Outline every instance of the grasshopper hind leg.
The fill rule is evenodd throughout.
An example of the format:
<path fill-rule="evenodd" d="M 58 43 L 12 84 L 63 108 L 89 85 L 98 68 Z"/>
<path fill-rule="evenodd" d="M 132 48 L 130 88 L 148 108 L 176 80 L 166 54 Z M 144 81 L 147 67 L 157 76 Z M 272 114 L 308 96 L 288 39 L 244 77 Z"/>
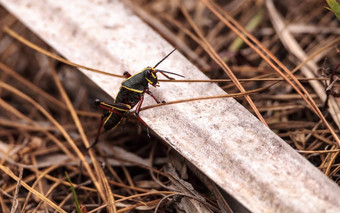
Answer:
<path fill-rule="evenodd" d="M 116 127 L 120 124 L 123 119 L 123 117 L 115 114 L 113 113 L 109 113 L 109 115 L 106 119 L 103 126 L 106 131 L 109 130 L 110 130 Z"/>
<path fill-rule="evenodd" d="M 121 112 L 114 110 L 114 106 L 111 105 L 101 101 L 98 99 L 96 99 L 95 102 L 96 105 L 104 109 L 105 109 L 102 116 L 101 117 L 99 126 L 95 140 L 87 149 L 88 150 L 93 147 L 98 143 L 101 132 L 102 127 L 103 127 L 105 131 L 112 129 L 119 125 L 125 115 L 124 112 Z M 123 107 L 124 106 L 118 105 L 119 107 Z"/>
<path fill-rule="evenodd" d="M 102 128 L 105 115 L 104 113 L 101 117 L 100 123 L 99 126 L 96 137 L 94 142 L 92 143 L 91 144 L 87 149 L 88 150 L 94 147 L 98 142 L 101 131 L 101 127 Z"/>

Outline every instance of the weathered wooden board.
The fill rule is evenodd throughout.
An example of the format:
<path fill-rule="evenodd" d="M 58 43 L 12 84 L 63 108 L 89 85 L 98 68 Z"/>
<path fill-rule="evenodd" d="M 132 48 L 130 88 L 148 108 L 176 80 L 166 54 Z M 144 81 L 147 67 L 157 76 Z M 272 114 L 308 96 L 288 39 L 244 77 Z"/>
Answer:
<path fill-rule="evenodd" d="M 141 116 L 154 131 L 170 145 L 220 186 L 253 212 L 340 212 L 340 191 L 337 185 L 331 181 L 306 160 L 297 153 L 236 101 L 232 98 L 223 100 L 214 100 L 186 103 L 156 108 L 141 112 Z M 147 66 L 152 66 L 174 48 L 144 23 L 119 1 L 83 0 L 47 0 L 43 1 L 37 0 L 0 0 L 3 6 L 16 16 L 38 35 L 63 55 L 71 61 L 95 68 L 119 74 L 126 70 L 135 73 Z M 162 100 L 168 101 L 192 97 L 225 94 L 216 84 L 206 83 L 185 83 L 181 84 L 167 83 L 161 83 L 161 87 L 156 89 L 152 88 L 152 92 Z M 202 73 L 177 51 L 158 67 L 185 75 L 189 79 L 207 79 Z M 121 80 L 84 71 L 86 75 L 103 88 L 106 92 L 114 97 L 118 90 Z M 145 105 L 152 103 L 151 98 L 147 97 Z"/>

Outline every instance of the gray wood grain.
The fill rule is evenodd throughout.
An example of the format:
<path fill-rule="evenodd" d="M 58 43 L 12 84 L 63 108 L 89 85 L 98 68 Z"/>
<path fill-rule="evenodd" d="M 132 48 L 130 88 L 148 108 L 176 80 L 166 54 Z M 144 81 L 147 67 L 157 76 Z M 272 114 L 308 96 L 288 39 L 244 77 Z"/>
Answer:
<path fill-rule="evenodd" d="M 340 191 L 337 185 L 331 181 L 312 165 L 290 147 L 242 106 L 232 98 L 221 100 L 210 100 L 159 107 L 141 112 L 141 116 L 151 128 L 171 146 L 220 186 L 253 212 L 340 212 Z M 119 1 L 47 0 L 43 1 L 37 0 L 0 0 L 3 5 L 43 39 L 69 60 L 83 65 L 118 74 L 122 74 L 126 69 L 131 73 L 135 73 L 147 66 L 152 66 L 174 48 L 137 17 Z M 226 93 L 215 84 L 209 83 L 161 83 L 161 87 L 151 89 L 154 94 L 162 100 L 168 101 L 187 98 L 222 94 Z M 159 68 L 185 75 L 189 79 L 208 79 L 202 73 L 177 51 L 159 66 Z M 118 90 L 121 80 L 85 71 L 83 72 L 114 98 Z M 144 105 L 153 104 L 151 98 L 147 97 Z"/>

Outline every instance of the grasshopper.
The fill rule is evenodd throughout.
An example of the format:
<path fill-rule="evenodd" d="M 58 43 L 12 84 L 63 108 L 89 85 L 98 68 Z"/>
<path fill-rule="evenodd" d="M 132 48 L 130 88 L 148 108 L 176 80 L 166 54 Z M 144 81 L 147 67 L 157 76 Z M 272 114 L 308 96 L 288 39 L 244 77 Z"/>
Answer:
<path fill-rule="evenodd" d="M 97 99 L 95 100 L 95 104 L 101 108 L 105 110 L 102 114 L 98 130 L 95 140 L 89 148 L 95 146 L 98 142 L 100 134 L 102 127 L 106 130 L 113 129 L 119 125 L 123 119 L 127 117 L 129 111 L 137 105 L 135 112 L 135 114 L 138 119 L 143 125 L 147 127 L 146 123 L 140 118 L 139 114 L 144 98 L 145 93 L 149 95 L 159 104 L 162 103 L 153 95 L 149 89 L 149 84 L 155 87 L 159 86 L 157 75 L 158 72 L 165 76 L 165 77 L 171 80 L 174 79 L 165 74 L 165 73 L 179 76 L 184 78 L 185 77 L 179 74 L 158 69 L 156 69 L 157 66 L 173 53 L 177 49 L 174 49 L 162 59 L 153 67 L 146 67 L 140 72 L 134 75 L 132 75 L 127 72 L 123 74 L 127 79 L 121 83 L 121 86 L 113 103 L 109 104 Z M 149 137 L 148 127 L 147 132 Z"/>

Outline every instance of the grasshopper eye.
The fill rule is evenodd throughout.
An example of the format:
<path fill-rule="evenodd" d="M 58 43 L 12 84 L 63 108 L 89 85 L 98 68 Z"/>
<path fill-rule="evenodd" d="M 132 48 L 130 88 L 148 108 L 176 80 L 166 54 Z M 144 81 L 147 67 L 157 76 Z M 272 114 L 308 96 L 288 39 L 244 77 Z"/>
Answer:
<path fill-rule="evenodd" d="M 147 72 L 147 74 L 148 76 L 153 78 L 157 78 L 156 73 L 158 72 L 156 71 L 151 68 L 152 69 L 148 69 Z"/>

